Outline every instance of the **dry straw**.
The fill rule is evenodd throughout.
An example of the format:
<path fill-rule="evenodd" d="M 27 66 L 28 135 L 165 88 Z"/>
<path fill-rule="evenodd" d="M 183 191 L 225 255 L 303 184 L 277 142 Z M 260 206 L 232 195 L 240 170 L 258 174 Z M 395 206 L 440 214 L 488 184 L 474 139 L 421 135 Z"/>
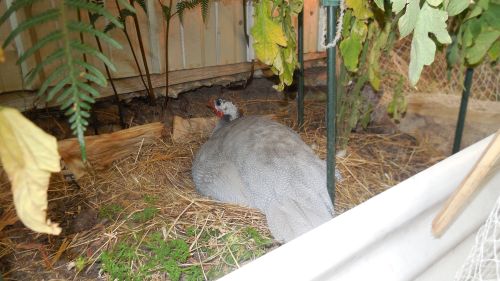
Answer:
<path fill-rule="evenodd" d="M 5 227 L 1 233 L 0 258 L 4 275 L 9 278 L 20 279 L 63 278 L 67 279 L 94 280 L 99 274 L 99 256 L 106 250 L 111 249 L 121 241 L 134 241 L 137 252 L 153 232 L 160 233 L 165 240 L 180 238 L 189 244 L 190 257 L 183 267 L 194 265 L 203 267 L 203 278 L 209 278 L 211 269 L 215 268 L 222 274 L 241 266 L 241 260 L 251 260 L 278 245 L 270 242 L 264 248 L 251 239 L 243 239 L 245 230 L 250 226 L 258 232 L 263 239 L 271 238 L 264 216 L 257 211 L 239 206 L 219 203 L 200 196 L 195 192 L 190 172 L 193 156 L 206 138 L 196 136 L 181 144 L 174 144 L 167 138 L 158 140 L 152 144 L 140 146 L 137 152 L 115 163 L 106 171 L 82 178 L 78 183 L 80 188 L 65 180 L 62 175 L 54 175 L 49 190 L 49 217 L 62 224 L 64 231 L 60 237 L 32 234 L 19 223 Z M 354 133 L 351 137 L 346 156 L 336 161 L 344 179 L 337 187 L 336 212 L 340 214 L 436 162 L 442 158 L 424 144 L 418 144 L 412 137 L 405 135 L 385 135 L 362 133 Z M 321 157 L 325 158 L 325 128 L 322 102 L 306 102 L 306 126 L 301 136 Z M 5 174 L 0 171 L 1 203 L 4 219 L 12 205 L 11 195 Z M 293 127 L 293 104 L 277 112 L 263 112 L 276 114 L 281 122 Z M 282 101 L 236 100 L 247 113 L 252 115 L 255 105 L 263 102 L 281 104 Z M 79 257 L 85 257 L 85 268 L 78 275 L 74 269 L 68 270 L 67 266 Z M 120 206 L 114 215 L 103 219 L 103 211 L 111 206 Z M 157 273 L 150 275 L 151 279 L 164 280 L 167 276 L 158 268 Z M 146 209 L 153 212 L 153 217 L 141 220 L 139 215 L 144 214 Z M 138 259 L 130 268 L 137 268 L 148 258 L 145 254 L 144 260 Z"/>

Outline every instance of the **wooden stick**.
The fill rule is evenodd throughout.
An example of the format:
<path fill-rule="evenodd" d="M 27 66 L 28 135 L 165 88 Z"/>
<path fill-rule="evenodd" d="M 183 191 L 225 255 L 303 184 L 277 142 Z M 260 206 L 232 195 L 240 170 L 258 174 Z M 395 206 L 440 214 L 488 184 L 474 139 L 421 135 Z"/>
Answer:
<path fill-rule="evenodd" d="M 474 193 L 480 189 L 482 181 L 491 169 L 494 166 L 500 155 L 500 129 L 499 129 L 491 142 L 485 150 L 483 154 L 469 174 L 462 182 L 460 186 L 446 202 L 443 208 L 434 219 L 432 225 L 432 232 L 435 237 L 440 237 L 447 229 L 471 199 Z"/>

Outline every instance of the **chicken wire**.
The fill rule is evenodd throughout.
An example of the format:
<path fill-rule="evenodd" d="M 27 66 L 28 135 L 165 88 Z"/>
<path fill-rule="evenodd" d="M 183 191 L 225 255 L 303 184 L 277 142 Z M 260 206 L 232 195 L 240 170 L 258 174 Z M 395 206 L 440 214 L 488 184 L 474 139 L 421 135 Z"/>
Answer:
<path fill-rule="evenodd" d="M 397 42 L 389 55 L 384 58 L 381 65 L 385 73 L 389 73 L 403 75 L 404 78 L 403 93 L 434 94 L 441 94 L 462 95 L 463 88 L 465 68 L 456 67 L 448 72 L 445 54 L 445 51 L 437 51 L 435 59 L 431 66 L 424 66 L 420 79 L 415 88 L 409 84 L 408 73 L 408 67 L 410 59 L 411 38 L 406 38 Z M 492 65 L 486 61 L 475 68 L 473 78 L 471 93 L 472 103 L 475 100 L 500 101 L 500 64 Z M 397 75 L 385 75 L 383 90 L 389 93 L 396 88 L 399 80 Z"/>
<path fill-rule="evenodd" d="M 462 268 L 457 273 L 455 277 L 455 281 L 487 281 L 500 280 L 500 197 L 499 197 L 492 211 L 484 224 L 477 233 L 475 243 L 471 252 Z"/>

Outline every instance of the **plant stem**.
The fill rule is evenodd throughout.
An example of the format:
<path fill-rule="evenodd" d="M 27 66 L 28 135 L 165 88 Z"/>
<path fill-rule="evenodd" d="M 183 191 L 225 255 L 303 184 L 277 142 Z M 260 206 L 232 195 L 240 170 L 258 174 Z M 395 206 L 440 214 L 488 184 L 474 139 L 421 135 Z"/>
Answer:
<path fill-rule="evenodd" d="M 124 26 L 123 31 L 124 33 L 130 48 L 136 65 L 139 72 L 139 76 L 143 84 L 145 89 L 149 97 L 149 90 L 144 79 L 141 67 L 140 66 L 137 56 L 129 35 L 126 23 L 124 20 L 123 25 Z M 116 4 L 118 10 L 121 11 L 121 8 L 118 1 L 116 0 L 115 0 L 115 4 Z"/>
<path fill-rule="evenodd" d="M 76 117 L 73 123 L 77 125 L 73 133 L 76 134 L 80 147 L 83 162 L 86 163 L 87 159 L 85 143 L 84 134 L 84 127 L 82 124 L 82 119 L 81 109 L 79 105 L 81 101 L 79 95 L 79 91 L 76 86 L 78 83 L 78 75 L 74 72 L 76 71 L 74 66 L 72 54 L 72 50 L 70 44 L 70 32 L 66 24 L 68 21 L 68 17 L 65 4 L 63 1 L 60 1 L 59 6 L 61 13 L 61 30 L 63 34 L 63 43 L 64 54 L 66 61 L 68 65 L 71 84 L 71 87 L 74 87 L 71 98 L 72 102 L 73 113 Z"/>
<path fill-rule="evenodd" d="M 94 134 L 97 135 L 99 134 L 98 129 L 99 123 L 98 125 L 98 120 L 95 113 L 94 108 L 93 106 L 91 110 L 92 126 L 94 130 Z M 81 13 L 80 9 L 78 7 L 77 12 L 77 17 L 79 22 L 82 22 Z M 80 42 L 83 44 L 85 44 L 84 37 L 82 32 L 79 32 Z M 85 53 L 83 53 L 83 61 L 87 63 L 87 57 Z M 90 84 L 90 81 L 87 80 L 87 84 Z M 85 72 L 89 72 L 86 70 L 85 68 Z M 90 19 L 90 15 L 89 13 L 89 17 Z"/>
<path fill-rule="evenodd" d="M 170 21 L 172 17 L 171 12 L 171 8 L 174 0 L 170 0 L 169 3 L 169 12 L 167 16 L 166 14 L 166 18 L 165 43 L 165 108 L 167 107 L 169 99 L 168 93 L 169 83 L 169 35 Z"/>
<path fill-rule="evenodd" d="M 143 62 L 146 74 L 148 85 L 149 90 L 148 92 L 149 100 L 152 105 L 156 105 L 156 99 L 154 94 L 148 65 L 146 56 L 143 42 L 141 34 L 140 27 L 137 15 L 133 13 L 134 25 L 136 30 L 136 34 L 138 39 L 140 49 Z M 130 4 L 133 5 L 134 0 L 129 0 Z"/>
<path fill-rule="evenodd" d="M 119 119 L 120 125 L 123 130 L 125 127 L 124 117 L 122 104 L 121 104 L 112 76 L 111 78 L 111 73 L 107 65 L 103 63 L 107 76 L 113 90 L 115 101 L 118 107 Z M 103 50 L 102 45 L 98 36 L 95 36 L 95 38 L 98 48 L 101 53 L 103 53 Z M 91 19 L 91 14 L 92 13 L 88 12 L 89 19 Z M 93 22 L 92 21 L 92 25 L 95 29 L 95 23 Z"/>

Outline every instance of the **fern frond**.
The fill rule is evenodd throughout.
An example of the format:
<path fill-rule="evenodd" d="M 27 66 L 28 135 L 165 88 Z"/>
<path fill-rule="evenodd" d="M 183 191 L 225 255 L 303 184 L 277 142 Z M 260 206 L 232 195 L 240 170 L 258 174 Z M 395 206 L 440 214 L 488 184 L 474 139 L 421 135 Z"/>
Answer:
<path fill-rule="evenodd" d="M 93 27 L 92 25 L 81 22 L 71 21 L 67 23 L 67 25 L 68 29 L 73 32 L 78 32 L 87 33 L 98 37 L 112 46 L 118 49 L 122 48 L 121 44 L 112 38 L 107 34 Z"/>
<path fill-rule="evenodd" d="M 203 22 L 207 22 L 206 21 L 208 17 L 209 9 L 209 0 L 201 0 L 201 7 Z"/>
<path fill-rule="evenodd" d="M 35 1 L 33 0 L 16 0 L 12 2 L 12 3 L 2 16 L 0 16 L 0 25 L 1 25 L 15 12 L 26 6 L 32 5 Z"/>
<path fill-rule="evenodd" d="M 171 14 L 171 10 L 169 6 L 165 5 L 164 5 L 160 3 L 162 11 L 162 13 L 164 17 L 165 21 L 168 21 L 169 19 L 172 15 Z"/>
<path fill-rule="evenodd" d="M 117 18 L 112 15 L 105 7 L 95 3 L 78 0 L 65 0 L 65 4 L 70 7 L 75 9 L 79 8 L 83 10 L 86 10 L 91 13 L 100 15 L 104 17 L 114 24 L 119 28 L 123 28 L 122 24 L 117 20 Z"/>
<path fill-rule="evenodd" d="M 130 4 L 128 0 L 118 0 L 119 4 L 121 4 L 124 8 L 125 6 L 125 9 L 133 13 L 137 13 L 136 12 L 135 8 L 131 5 Z"/>
<path fill-rule="evenodd" d="M 203 21 L 205 22 L 207 17 L 208 17 L 209 4 L 209 0 L 185 0 L 177 3 L 176 7 L 177 11 L 176 12 L 178 15 L 181 22 L 182 24 L 183 20 L 183 15 L 185 11 L 186 10 L 193 9 L 197 7 L 199 5 L 201 6 L 202 14 Z"/>
<path fill-rule="evenodd" d="M 75 50 L 79 51 L 80 53 L 85 54 L 91 55 L 99 59 L 100 60 L 108 66 L 110 70 L 115 71 L 116 71 L 116 68 L 112 62 L 102 53 L 93 47 L 90 46 L 82 43 L 78 41 L 71 41 L 70 43 L 70 47 Z"/>
<path fill-rule="evenodd" d="M 64 49 L 58 49 L 42 60 L 42 62 L 36 65 L 35 68 L 30 71 L 26 77 L 26 84 L 31 85 L 33 81 L 40 72 L 44 67 L 53 63 L 54 62 L 63 58 L 65 54 Z"/>
<path fill-rule="evenodd" d="M 48 76 L 42 84 L 42 85 L 37 93 L 37 96 L 41 96 L 48 88 L 53 81 L 62 76 L 63 73 L 66 69 L 67 71 L 67 66 L 65 64 L 61 64 Z M 51 100 L 46 100 L 49 101 Z"/>
<path fill-rule="evenodd" d="M 125 29 L 125 22 L 127 17 L 132 16 L 136 13 L 134 13 L 127 9 L 122 9 L 119 11 L 119 15 L 117 18 L 124 27 Z M 105 27 L 103 31 L 103 32 L 107 33 L 112 30 L 116 27 L 112 22 L 109 22 Z"/>
<path fill-rule="evenodd" d="M 57 9 L 50 9 L 41 14 L 35 16 L 26 20 L 21 23 L 13 30 L 11 32 L 7 38 L 5 40 L 3 44 L 3 48 L 4 48 L 18 35 L 22 32 L 37 25 L 42 24 L 49 21 L 57 19 L 59 15 L 59 10 Z"/>
<path fill-rule="evenodd" d="M 87 70 L 88 72 L 92 74 L 98 79 L 99 79 L 99 85 L 103 84 L 104 85 L 103 87 L 107 85 L 107 81 L 105 77 L 99 69 L 98 69 L 94 66 L 88 63 L 81 60 L 76 59 L 74 62 L 75 64 L 80 66 L 83 70 Z"/>
<path fill-rule="evenodd" d="M 146 15 L 147 13 L 147 8 L 146 4 L 144 0 L 134 0 L 135 3 L 139 3 L 138 4 L 143 10 Z"/>
<path fill-rule="evenodd" d="M 47 94 L 47 101 L 48 101 L 52 100 L 55 95 L 68 83 L 70 82 L 72 77 L 70 76 L 66 76 L 66 77 L 60 80 L 55 86 L 51 88 Z"/>
<path fill-rule="evenodd" d="M 23 53 L 19 58 L 17 61 L 17 65 L 23 62 L 29 57 L 48 44 L 48 43 L 60 40 L 63 36 L 62 32 L 59 30 L 55 30 L 39 40 L 30 48 Z"/>
<path fill-rule="evenodd" d="M 177 13 L 179 17 L 180 22 L 182 23 L 183 21 L 183 15 L 185 11 L 186 10 L 195 8 L 199 3 L 199 0 L 185 0 L 177 3 L 176 7 L 177 9 Z"/>
<path fill-rule="evenodd" d="M 90 115 L 91 106 L 99 95 L 99 91 L 92 85 L 106 86 L 107 80 L 100 70 L 88 62 L 81 60 L 83 54 L 95 57 L 102 62 L 112 70 L 116 70 L 114 64 L 102 52 L 87 44 L 77 39 L 83 35 L 94 36 L 111 46 L 117 48 L 121 48 L 120 44 L 106 33 L 96 29 L 93 23 L 100 17 L 104 17 L 115 27 L 123 28 L 123 22 L 125 17 L 136 11 L 126 0 L 116 0 L 124 5 L 125 9 L 121 12 L 122 20 L 113 16 L 105 7 L 102 0 L 57 0 L 57 7 L 43 11 L 21 22 L 7 37 L 3 43 L 3 47 L 7 45 L 23 32 L 40 24 L 53 21 L 57 21 L 61 23 L 59 27 L 41 38 L 22 54 L 18 58 L 18 63 L 22 63 L 48 46 L 58 42 L 57 48 L 26 74 L 25 80 L 28 85 L 32 83 L 41 71 L 57 62 L 60 62 L 42 83 L 37 95 L 45 95 L 47 101 L 51 101 L 56 97 L 56 101 L 61 104 L 61 108 L 69 118 L 72 131 L 77 137 L 81 147 L 82 159 L 86 159 L 84 136 Z M 15 12 L 41 0 L 14 0 L 5 12 L 0 17 L 0 26 Z M 71 16 L 76 10 L 85 11 L 90 14 L 91 22 L 87 23 L 73 20 Z"/>

